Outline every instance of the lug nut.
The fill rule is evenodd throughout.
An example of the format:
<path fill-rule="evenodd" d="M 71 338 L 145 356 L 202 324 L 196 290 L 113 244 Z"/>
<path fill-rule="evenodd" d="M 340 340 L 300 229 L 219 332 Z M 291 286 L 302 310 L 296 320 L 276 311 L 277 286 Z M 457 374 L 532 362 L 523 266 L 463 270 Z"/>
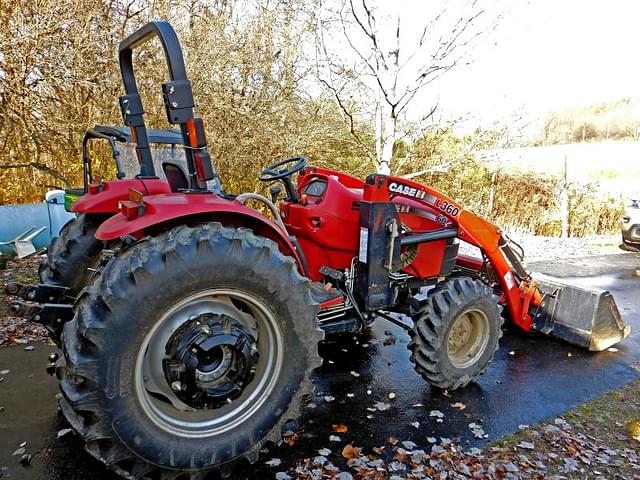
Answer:
<path fill-rule="evenodd" d="M 207 325 L 206 325 L 202 327 L 202 332 L 206 335 L 210 336 L 212 333 L 212 332 L 211 328 Z"/>
<path fill-rule="evenodd" d="M 174 381 L 173 383 L 172 381 L 171 387 L 174 391 L 178 392 L 182 390 L 182 383 L 179 381 Z"/>
<path fill-rule="evenodd" d="M 59 354 L 54 352 L 54 353 L 49 354 L 48 358 L 49 362 L 54 363 L 58 360 L 59 356 Z"/>

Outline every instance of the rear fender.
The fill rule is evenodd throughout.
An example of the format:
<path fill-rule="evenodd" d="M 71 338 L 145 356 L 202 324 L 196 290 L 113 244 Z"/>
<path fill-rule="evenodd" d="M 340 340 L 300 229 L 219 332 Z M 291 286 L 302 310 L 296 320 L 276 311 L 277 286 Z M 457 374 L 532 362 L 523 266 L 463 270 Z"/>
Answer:
<path fill-rule="evenodd" d="M 129 199 L 129 190 L 133 189 L 138 191 L 145 195 L 150 195 L 170 193 L 171 189 L 169 184 L 166 180 L 156 179 L 128 179 L 124 180 L 115 180 L 103 182 L 94 186 L 99 190 L 95 193 L 88 192 L 72 204 L 71 211 L 75 213 L 117 213 L 120 209 L 118 202 Z"/>
<path fill-rule="evenodd" d="M 185 194 L 176 193 L 168 195 L 156 195 L 143 198 L 144 207 L 142 215 L 130 221 L 124 214 L 116 214 L 101 224 L 96 233 L 96 238 L 105 241 L 112 240 L 130 235 L 136 238 L 141 238 L 146 235 L 155 235 L 179 225 L 190 224 L 195 225 L 207 222 L 218 222 L 229 226 L 249 228 L 258 235 L 272 240 L 278 244 L 280 250 L 283 254 L 294 258 L 301 273 L 304 273 L 303 263 L 294 246 L 280 226 L 263 215 L 237 201 L 225 199 L 211 193 L 195 194 Z"/>

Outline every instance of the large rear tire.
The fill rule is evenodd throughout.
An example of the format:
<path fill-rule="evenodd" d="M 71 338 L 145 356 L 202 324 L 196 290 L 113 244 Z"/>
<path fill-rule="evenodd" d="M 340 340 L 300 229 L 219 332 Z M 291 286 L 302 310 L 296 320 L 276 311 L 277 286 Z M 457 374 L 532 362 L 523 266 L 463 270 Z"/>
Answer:
<path fill-rule="evenodd" d="M 40 265 L 39 272 L 40 282 L 47 284 L 68 287 L 70 295 L 77 295 L 90 281 L 93 271 L 100 259 L 100 253 L 103 248 L 103 243 L 95 238 L 95 232 L 106 217 L 102 215 L 82 214 L 69 222 L 62 228 L 58 237 L 54 238 L 48 250 L 47 255 Z"/>
<path fill-rule="evenodd" d="M 443 282 L 428 292 L 426 301 L 422 305 L 419 313 L 413 317 L 414 327 L 410 334 L 412 338 L 408 346 L 416 370 L 426 380 L 435 387 L 452 390 L 465 386 L 483 373 L 496 352 L 502 333 L 501 328 L 502 324 L 501 309 L 491 289 L 484 284 L 466 277 L 457 277 Z"/>
<path fill-rule="evenodd" d="M 280 440 L 284 422 L 298 417 L 302 396 L 311 393 L 310 372 L 322 363 L 316 349 L 324 333 L 316 325 L 317 304 L 311 296 L 310 281 L 299 274 L 294 261 L 280 252 L 276 244 L 249 231 L 210 224 L 194 228 L 184 226 L 135 245 L 111 260 L 76 302 L 76 317 L 65 325 L 63 336 L 64 364 L 58 370 L 62 390 L 61 409 L 75 430 L 85 439 L 87 451 L 122 475 L 132 478 L 201 478 L 213 469 L 227 475 L 237 459 L 257 460 L 263 442 Z"/>

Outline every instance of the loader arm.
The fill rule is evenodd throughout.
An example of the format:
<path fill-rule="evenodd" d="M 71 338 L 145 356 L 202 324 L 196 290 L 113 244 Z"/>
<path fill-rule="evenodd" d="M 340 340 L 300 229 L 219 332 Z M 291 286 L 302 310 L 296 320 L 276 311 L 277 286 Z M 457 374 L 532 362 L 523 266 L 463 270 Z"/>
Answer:
<path fill-rule="evenodd" d="M 503 295 L 501 301 L 505 303 L 513 322 L 526 331 L 537 331 L 560 338 L 570 343 L 595 351 L 603 350 L 627 337 L 630 333 L 630 327 L 625 324 L 610 292 L 603 290 L 588 289 L 564 283 L 557 279 L 533 278 L 525 269 L 502 234 L 500 228 L 481 218 L 437 190 L 407 179 L 381 175 L 372 175 L 365 181 L 364 200 L 386 202 L 395 197 L 406 198 L 429 207 L 439 213 L 435 220 L 443 226 L 443 231 L 455 228 L 459 238 L 479 248 L 490 262 L 500 285 Z"/>

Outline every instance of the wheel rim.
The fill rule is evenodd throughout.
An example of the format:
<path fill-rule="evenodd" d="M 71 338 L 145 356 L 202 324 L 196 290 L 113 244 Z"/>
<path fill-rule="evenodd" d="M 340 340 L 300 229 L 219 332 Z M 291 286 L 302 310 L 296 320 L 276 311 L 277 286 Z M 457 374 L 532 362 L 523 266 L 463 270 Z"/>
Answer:
<path fill-rule="evenodd" d="M 152 327 L 143 340 L 136 360 L 135 379 L 135 393 L 144 411 L 155 424 L 164 430 L 180 436 L 189 437 L 221 434 L 236 427 L 244 422 L 258 411 L 274 390 L 283 364 L 283 337 L 274 314 L 262 301 L 243 291 L 232 289 L 211 289 L 191 295 L 169 308 Z M 218 315 L 233 319 L 242 329 L 250 333 L 255 342 L 253 350 L 257 359 L 253 367 L 255 371 L 238 396 L 215 408 L 196 408 L 187 404 L 176 393 L 167 379 L 163 365 L 168 355 L 166 348 L 172 337 L 180 327 L 202 315 Z"/>
<path fill-rule="evenodd" d="M 448 357 L 453 366 L 461 369 L 466 368 L 476 363 L 485 351 L 489 340 L 489 323 L 487 315 L 479 310 L 471 309 L 464 312 L 455 319 L 449 331 L 447 342 L 447 349 Z"/>

